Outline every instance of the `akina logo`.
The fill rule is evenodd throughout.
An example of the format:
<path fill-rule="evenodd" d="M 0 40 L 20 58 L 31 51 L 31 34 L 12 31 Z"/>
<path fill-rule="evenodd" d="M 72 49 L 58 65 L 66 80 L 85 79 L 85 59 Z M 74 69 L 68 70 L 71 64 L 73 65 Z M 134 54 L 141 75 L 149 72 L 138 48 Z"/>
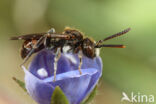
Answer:
<path fill-rule="evenodd" d="M 124 97 L 121 98 L 121 102 L 128 101 L 128 102 L 137 103 L 153 103 L 154 101 L 154 95 L 148 95 L 142 94 L 139 92 L 137 93 L 131 92 L 131 95 L 129 96 L 124 92 L 122 92 L 122 96 Z"/>

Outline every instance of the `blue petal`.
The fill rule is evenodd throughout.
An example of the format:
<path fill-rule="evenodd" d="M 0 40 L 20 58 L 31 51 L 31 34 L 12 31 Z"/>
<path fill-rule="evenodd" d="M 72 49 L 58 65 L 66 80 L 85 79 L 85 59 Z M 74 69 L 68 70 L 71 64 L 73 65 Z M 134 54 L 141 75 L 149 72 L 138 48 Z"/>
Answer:
<path fill-rule="evenodd" d="M 99 59 L 100 60 L 102 59 L 100 57 L 96 57 L 93 59 L 89 58 L 85 56 L 83 56 L 82 59 L 82 68 L 81 66 L 82 69 L 91 68 L 95 68 L 99 70 L 100 72 L 102 69 L 102 65 L 101 60 L 99 63 Z M 80 62 L 79 61 L 78 54 L 70 54 L 72 58 L 73 57 L 76 59 L 77 63 L 78 64 L 74 64 L 70 63 L 70 66 L 71 70 L 77 70 Z"/>
<path fill-rule="evenodd" d="M 49 84 L 44 82 L 36 77 L 24 68 L 25 76 L 25 78 L 26 88 L 29 94 L 34 100 L 40 104 L 50 104 L 51 98 L 54 88 L 55 87 L 53 87 Z"/>
<path fill-rule="evenodd" d="M 55 56 L 53 52 L 48 50 L 44 50 L 40 52 L 35 56 L 35 57 L 31 63 L 29 67 L 29 71 L 36 76 L 41 79 L 43 78 L 41 77 L 37 74 L 37 70 L 41 68 L 47 69 L 45 70 L 48 72 L 48 76 L 47 77 L 53 76 L 54 64 L 54 56 Z M 78 63 L 74 64 L 71 61 L 71 60 L 66 57 L 66 54 L 61 54 L 61 56 L 58 62 L 57 74 L 62 73 L 73 70 L 77 70 L 79 65 L 79 59 L 77 54 L 75 55 L 71 54 L 71 58 L 72 56 L 76 61 Z M 99 69 L 100 72 L 101 70 L 101 64 L 100 66 L 97 60 L 98 59 L 100 59 L 100 57 L 92 59 L 88 58 L 84 56 L 83 55 L 82 61 L 83 65 L 82 63 L 82 69 L 90 68 L 94 68 Z"/>
<path fill-rule="evenodd" d="M 57 74 L 56 78 L 56 82 L 60 80 L 65 80 L 71 78 L 76 78 L 74 77 L 78 78 L 85 75 L 90 75 L 91 76 L 99 72 L 98 71 L 98 70 L 94 68 L 90 68 L 86 69 L 80 69 L 82 70 L 82 74 L 80 74 L 78 70 L 71 71 L 60 74 Z M 43 80 L 45 83 L 49 83 L 53 81 L 54 80 L 54 76 L 53 76 L 46 78 Z"/>
<path fill-rule="evenodd" d="M 98 69 L 97 70 L 98 72 L 97 73 L 92 75 L 91 80 L 85 93 L 83 93 L 85 94 L 81 96 L 80 101 L 81 101 L 87 96 L 88 96 L 97 84 L 102 74 L 102 68 L 103 66 L 102 61 L 100 57 L 96 57 L 93 59 L 88 58 L 84 56 L 83 55 L 82 61 L 83 65 L 82 63 L 82 69 L 84 69 L 89 68 L 87 69 L 92 68 Z M 70 65 L 73 71 L 74 70 L 78 70 L 77 67 L 78 69 L 79 62 L 78 55 L 73 55 L 73 57 L 75 57 L 78 62 L 78 64 L 74 65 L 72 64 Z"/>
<path fill-rule="evenodd" d="M 91 68 L 88 69 L 82 69 L 82 74 L 81 76 L 78 70 L 67 72 L 62 74 L 58 74 L 56 80 L 56 82 L 53 82 L 53 76 L 49 78 L 44 79 L 44 82 L 50 83 L 53 86 L 60 86 L 63 91 L 67 97 L 71 104 L 80 104 L 80 102 L 85 98 L 81 96 L 85 96 L 86 94 L 86 92 L 91 81 L 92 77 L 92 76 L 96 75 L 95 76 L 99 73 L 97 69 Z"/>
<path fill-rule="evenodd" d="M 31 63 L 29 67 L 29 71 L 36 76 L 41 79 L 43 79 L 38 75 L 37 70 L 41 68 L 47 69 L 45 70 L 48 72 L 48 76 L 46 77 L 53 76 L 54 68 L 54 56 L 55 56 L 53 52 L 48 50 L 44 50 L 40 52 L 39 52 L 35 57 Z M 70 70 L 69 62 L 62 54 L 58 62 L 57 74 L 62 73 L 67 71 L 71 71 Z"/>
<path fill-rule="evenodd" d="M 82 99 L 86 96 L 89 95 L 94 88 L 97 84 L 99 80 L 102 75 L 102 68 L 103 66 L 102 61 L 100 57 L 96 57 L 95 59 L 97 64 L 99 64 L 96 66 L 100 67 L 98 69 L 98 73 L 93 75 L 92 76 L 92 77 L 87 90 L 86 89 L 85 95 L 83 95 L 81 99 Z"/>
<path fill-rule="evenodd" d="M 81 70 L 82 70 L 82 75 L 80 75 L 78 69 L 79 63 L 79 59 L 77 54 L 68 54 L 70 57 L 65 56 L 68 55 L 62 53 L 60 58 L 58 62 L 57 74 L 55 83 L 53 83 L 53 73 L 54 67 L 53 69 L 54 58 L 54 54 L 52 51 L 44 50 L 40 52 L 39 52 L 33 60 L 29 68 L 31 76 L 36 77 L 37 80 L 42 79 L 41 81 L 41 83 L 43 79 L 45 85 L 47 83 L 48 86 L 46 91 L 44 92 L 42 88 L 45 88 L 43 87 L 37 87 L 43 84 L 40 84 L 35 84 L 36 88 L 29 84 L 28 85 L 29 88 L 33 87 L 33 90 L 30 90 L 29 91 L 31 96 L 33 96 L 33 91 L 34 89 L 35 90 L 35 94 L 33 98 L 37 101 L 40 102 L 45 99 L 46 99 L 47 103 L 41 103 L 44 104 L 49 104 L 50 100 L 50 97 L 54 89 L 54 88 L 50 86 L 55 86 L 59 85 L 68 98 L 71 103 L 72 104 L 78 104 L 90 93 L 97 83 L 102 74 L 102 62 L 100 57 L 97 57 L 93 59 L 88 58 L 84 56 L 83 57 L 82 62 L 83 62 Z M 48 76 L 45 78 L 41 78 L 38 74 L 37 72 L 40 68 L 44 68 L 48 72 Z M 50 95 L 48 95 L 49 103 L 45 97 L 43 96 L 47 94 L 46 93 Z M 77 61 L 74 64 L 71 59 L 71 58 Z M 40 93 L 44 93 L 41 97 L 41 94 Z M 29 79 L 28 77 L 29 81 L 31 78 Z M 52 90 L 49 89 L 52 88 Z M 50 92 L 47 91 L 50 90 Z"/>

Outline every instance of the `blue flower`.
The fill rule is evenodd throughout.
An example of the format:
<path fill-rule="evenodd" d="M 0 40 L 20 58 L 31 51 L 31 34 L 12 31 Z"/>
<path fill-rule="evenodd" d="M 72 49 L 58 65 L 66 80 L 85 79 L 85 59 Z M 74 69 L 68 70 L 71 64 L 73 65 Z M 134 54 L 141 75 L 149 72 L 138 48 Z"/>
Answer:
<path fill-rule="evenodd" d="M 93 59 L 90 59 L 84 56 L 83 57 L 82 61 L 83 63 L 81 68 L 82 72 L 81 76 L 78 70 L 79 61 L 78 56 L 77 54 L 61 54 L 61 56 L 58 62 L 58 65 L 56 79 L 55 83 L 53 80 L 54 79 L 53 74 L 54 53 L 52 51 L 44 50 L 37 54 L 31 63 L 29 67 L 29 71 L 24 68 L 26 67 L 23 67 L 25 74 L 25 78 L 26 88 L 29 94 L 34 100 L 40 104 L 50 104 L 52 94 L 56 86 L 59 86 L 65 94 L 71 104 L 80 104 L 85 97 L 90 94 L 90 93 L 96 85 L 98 81 L 102 74 L 102 62 L 100 57 L 97 57 Z"/>

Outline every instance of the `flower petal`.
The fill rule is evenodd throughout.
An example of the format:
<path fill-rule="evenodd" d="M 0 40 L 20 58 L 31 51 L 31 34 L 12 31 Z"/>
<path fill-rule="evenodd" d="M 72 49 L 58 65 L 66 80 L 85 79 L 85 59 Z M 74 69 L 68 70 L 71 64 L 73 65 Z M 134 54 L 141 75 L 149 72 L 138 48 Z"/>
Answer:
<path fill-rule="evenodd" d="M 88 68 L 90 69 L 82 69 L 82 74 L 81 76 L 78 70 L 66 72 L 67 73 L 58 74 L 56 77 L 56 82 L 53 82 L 54 77 L 53 76 L 49 78 L 44 79 L 44 82 L 48 82 L 49 83 L 53 86 L 60 86 L 63 91 L 67 97 L 68 99 L 71 103 L 72 104 L 78 104 L 83 100 L 85 95 L 87 95 L 86 92 L 90 83 L 90 82 L 92 78 L 92 76 L 99 74 L 98 70 L 93 68 Z M 83 99 L 82 97 L 83 95 Z"/>
<path fill-rule="evenodd" d="M 85 96 L 89 94 L 90 92 L 91 94 L 91 92 L 97 84 L 99 80 L 102 75 L 102 68 L 103 66 L 102 61 L 100 57 L 99 57 L 95 58 L 95 59 L 97 63 L 99 68 L 98 71 L 98 73 L 93 75 L 87 90 L 86 91 L 86 95 L 83 96 Z M 82 98 L 83 98 L 83 97 L 82 96 Z"/>
<path fill-rule="evenodd" d="M 29 71 L 37 77 L 41 79 L 43 79 L 43 77 L 38 74 L 37 71 L 40 69 L 45 69 L 47 71 L 48 75 L 47 77 L 52 76 L 53 76 L 54 68 L 54 58 L 55 56 L 53 52 L 49 50 L 44 50 L 40 52 L 35 56 L 35 57 L 31 63 L 29 67 Z M 65 72 L 70 70 L 69 62 L 62 54 L 58 62 L 57 74 Z"/>
<path fill-rule="evenodd" d="M 51 98 L 52 92 L 53 94 L 54 88 L 49 84 L 44 82 L 36 77 L 28 71 L 24 68 L 26 67 L 22 67 L 25 73 L 25 80 L 26 88 L 30 96 L 40 104 L 50 104 Z"/>
<path fill-rule="evenodd" d="M 82 59 L 82 67 L 80 68 L 84 69 L 91 68 L 95 68 L 99 70 L 100 71 L 101 71 L 102 65 L 102 63 L 98 61 L 102 59 L 100 57 L 96 57 L 93 59 L 89 58 L 85 56 L 83 56 Z M 70 63 L 70 66 L 72 70 L 77 70 L 80 62 L 78 56 L 78 54 L 70 54 L 71 57 L 75 57 L 74 58 L 77 62 L 77 64 L 74 64 Z"/>
<path fill-rule="evenodd" d="M 28 83 L 28 88 L 27 86 L 28 91 L 33 98 L 38 102 L 41 104 L 49 104 L 51 96 L 55 86 L 59 86 L 63 91 L 67 97 L 71 104 L 80 104 L 81 101 L 90 93 L 97 83 L 102 74 L 102 62 L 100 57 L 96 57 L 93 59 L 91 59 L 85 56 L 82 57 L 82 65 L 81 69 L 82 73 L 81 76 L 78 70 L 79 63 L 79 59 L 77 54 L 64 54 L 62 53 L 60 58 L 58 62 L 57 74 L 56 78 L 56 82 L 53 82 L 54 78 L 53 75 L 54 65 L 54 58 L 55 54 L 52 51 L 48 50 L 44 50 L 40 52 L 39 52 L 33 60 L 29 68 L 30 72 L 26 70 L 25 72 L 27 77 L 28 78 L 25 78 Z M 31 81 L 31 77 L 34 77 L 35 81 L 33 82 Z M 48 98 L 44 98 L 47 93 Z M 30 83 L 34 83 L 35 82 L 34 86 Z M 46 100 L 49 99 L 49 102 Z M 46 89 L 45 91 L 43 90 Z"/>
<path fill-rule="evenodd" d="M 97 73 L 92 75 L 90 82 L 86 91 L 84 94 L 85 95 L 82 95 L 80 99 L 81 101 L 87 96 L 88 96 L 97 84 L 99 80 L 102 75 L 102 70 L 103 64 L 101 58 L 98 56 L 93 59 L 88 58 L 85 56 L 83 56 L 82 61 L 83 65 L 82 63 L 82 69 L 91 68 L 96 68 L 98 72 Z M 79 64 L 79 63 L 76 65 L 71 65 L 73 64 L 70 65 L 74 71 L 75 68 L 77 71 L 77 68 Z M 79 61 L 78 56 L 79 55 L 73 55 L 77 60 L 78 61 Z"/>
<path fill-rule="evenodd" d="M 42 79 L 44 78 L 39 75 L 38 75 L 37 71 L 40 69 L 44 69 L 48 72 L 48 76 L 46 77 L 53 76 L 54 64 L 54 58 L 55 56 L 53 52 L 49 50 L 46 50 L 46 49 L 42 51 L 37 54 L 33 60 L 29 67 L 29 71 L 36 76 L 41 79 Z M 62 53 L 60 58 L 58 62 L 57 74 L 73 70 L 77 70 L 79 65 L 79 59 L 77 54 L 73 55 L 74 54 L 64 54 Z M 80 68 L 84 69 L 89 68 L 93 68 L 100 69 L 100 67 L 97 61 L 97 58 L 91 59 L 85 56 L 83 56 L 82 59 L 82 67 Z M 72 62 L 73 61 L 75 62 Z"/>

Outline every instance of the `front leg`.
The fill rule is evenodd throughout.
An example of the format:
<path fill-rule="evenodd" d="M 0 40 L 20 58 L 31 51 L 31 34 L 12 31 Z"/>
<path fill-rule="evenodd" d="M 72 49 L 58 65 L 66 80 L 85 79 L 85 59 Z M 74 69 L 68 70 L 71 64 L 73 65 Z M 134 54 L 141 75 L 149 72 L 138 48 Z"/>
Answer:
<path fill-rule="evenodd" d="M 82 64 L 82 58 L 83 56 L 82 51 L 79 51 L 78 55 L 80 63 L 79 64 L 78 68 L 80 75 L 82 74 L 81 70 Z"/>

